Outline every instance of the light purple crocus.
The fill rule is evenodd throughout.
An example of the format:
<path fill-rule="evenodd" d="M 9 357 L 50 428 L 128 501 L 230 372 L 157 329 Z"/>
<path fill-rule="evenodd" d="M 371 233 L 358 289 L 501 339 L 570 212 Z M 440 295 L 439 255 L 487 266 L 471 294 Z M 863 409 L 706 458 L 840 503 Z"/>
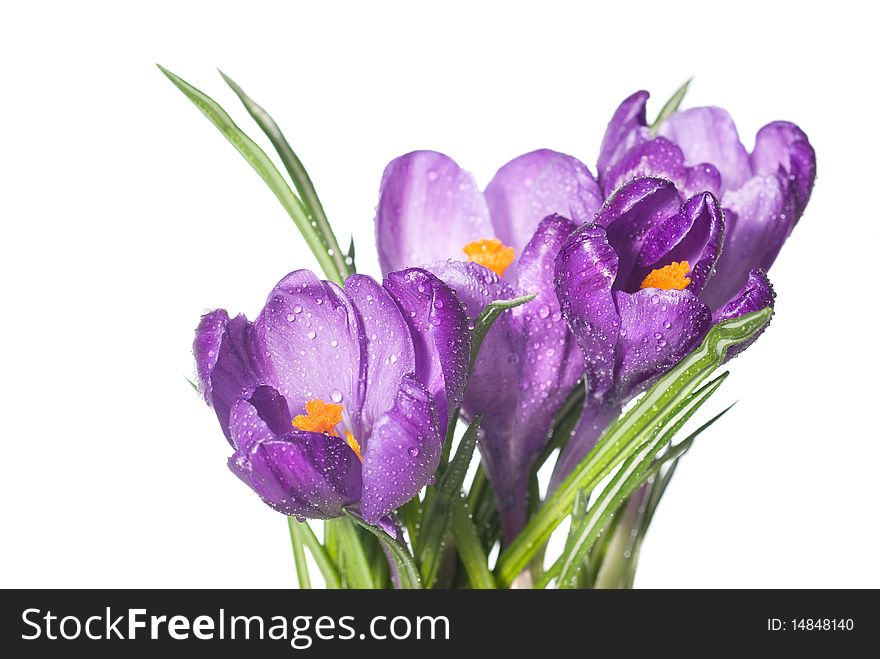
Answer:
<path fill-rule="evenodd" d="M 383 177 L 376 221 L 377 243 L 383 273 L 399 267 L 422 264 L 454 289 L 472 321 L 489 302 L 535 293 L 538 298 L 501 315 L 487 335 L 470 378 L 462 411 L 467 419 L 483 413 L 480 449 L 497 498 L 504 535 L 510 541 L 526 521 L 530 469 L 547 442 L 552 420 L 583 372 L 583 356 L 562 318 L 553 282 L 554 260 L 563 243 L 581 222 L 592 220 L 602 200 L 598 185 L 586 166 L 570 156 L 543 149 L 521 156 L 500 169 L 483 194 L 469 174 L 444 154 L 422 151 L 409 154 L 390 162 Z M 491 248 L 472 252 L 473 244 Z"/>
<path fill-rule="evenodd" d="M 684 200 L 671 180 L 644 176 L 625 184 L 606 202 L 593 223 L 584 224 L 566 242 L 556 259 L 556 284 L 563 314 L 584 353 L 587 395 L 581 419 L 557 464 L 554 483 L 558 483 L 592 448 L 602 431 L 619 413 L 622 406 L 697 346 L 713 324 L 773 305 L 773 291 L 764 271 L 757 267 L 750 270 L 742 287 L 719 306 L 703 296 L 723 246 L 724 218 L 720 204 L 711 192 L 701 192 Z"/>
<path fill-rule="evenodd" d="M 425 270 L 413 269 L 389 273 L 382 286 L 367 276 L 351 275 L 342 288 L 302 269 L 289 274 L 274 289 L 254 322 L 241 315 L 230 319 L 226 311 L 218 309 L 203 316 L 193 343 L 200 387 L 233 448 L 228 467 L 273 509 L 295 517 L 321 519 L 339 516 L 345 507 L 354 506 L 369 522 L 375 522 L 412 498 L 433 476 L 439 460 L 450 410 L 460 403 L 466 381 L 470 341 L 465 313 L 448 286 Z"/>
<path fill-rule="evenodd" d="M 607 197 L 623 183 L 637 176 L 659 176 L 671 180 L 687 196 L 704 191 L 710 192 L 720 200 L 725 216 L 725 234 L 724 245 L 713 276 L 700 295 L 711 306 L 721 305 L 746 283 L 750 271 L 754 268 L 769 269 L 809 201 L 816 174 L 815 153 L 805 133 L 793 123 L 782 121 L 769 123 L 758 131 L 753 151 L 749 153 L 741 142 L 734 122 L 726 111 L 717 107 L 699 107 L 676 112 L 659 125 L 656 137 L 652 136 L 646 120 L 647 91 L 639 91 L 623 101 L 608 124 L 598 160 L 598 174 L 603 193 Z"/>

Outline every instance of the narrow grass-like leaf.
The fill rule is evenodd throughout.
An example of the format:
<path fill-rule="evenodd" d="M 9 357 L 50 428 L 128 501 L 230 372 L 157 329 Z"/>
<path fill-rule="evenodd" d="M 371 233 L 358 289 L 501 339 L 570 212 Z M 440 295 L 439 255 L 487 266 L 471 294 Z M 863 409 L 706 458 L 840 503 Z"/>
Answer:
<path fill-rule="evenodd" d="M 298 584 L 300 589 L 311 589 L 311 582 L 303 544 L 303 538 L 299 523 L 292 517 L 288 517 L 287 519 L 296 568 Z"/>
<path fill-rule="evenodd" d="M 488 559 L 470 515 L 465 498 L 458 493 L 451 502 L 452 514 L 451 526 L 454 540 L 461 560 L 473 589 L 496 589 L 495 580 L 488 566 Z"/>
<path fill-rule="evenodd" d="M 200 393 L 198 385 L 196 385 L 193 381 L 188 378 L 184 376 L 184 378 L 189 385 L 198 393 Z"/>
<path fill-rule="evenodd" d="M 176 75 L 161 66 L 157 65 L 162 72 L 211 122 L 233 145 L 261 177 L 269 187 L 296 225 L 328 279 L 342 285 L 343 277 L 327 250 L 320 235 L 311 224 L 306 210 L 300 199 L 296 197 L 283 177 L 264 151 L 236 125 L 225 110 L 214 100 Z"/>
<path fill-rule="evenodd" d="M 373 589 L 375 586 L 373 582 L 370 566 L 356 529 L 351 520 L 356 518 L 350 515 L 345 518 L 339 518 L 335 520 L 336 538 L 339 550 L 339 564 L 344 573 L 346 583 L 344 587 L 352 589 Z"/>
<path fill-rule="evenodd" d="M 661 109 L 657 117 L 650 128 L 651 135 L 656 136 L 662 123 L 675 113 L 681 105 L 691 83 L 694 78 L 690 78 L 678 88 Z"/>
<path fill-rule="evenodd" d="M 218 72 L 239 98 L 248 112 L 272 144 L 291 178 L 308 213 L 314 221 L 325 250 L 333 260 L 339 273 L 344 277 L 353 273 L 345 259 L 313 184 L 303 164 L 292 148 L 275 121 L 261 106 L 248 96 L 238 84 L 221 71 Z"/>
<path fill-rule="evenodd" d="M 577 523 L 578 527 L 573 535 L 574 539 L 567 548 L 562 561 L 558 583 L 561 588 L 567 587 L 574 581 L 588 551 L 604 526 L 628 497 L 633 494 L 649 476 L 648 471 L 657 453 L 671 441 L 673 437 L 681 428 L 718 388 L 727 376 L 726 372 L 707 384 L 691 395 L 669 415 L 669 428 L 643 444 L 636 452 L 629 456 L 607 486 L 600 494 L 583 519 Z"/>
<path fill-rule="evenodd" d="M 326 549 L 318 540 L 308 522 L 291 522 L 291 517 L 287 521 L 298 526 L 304 546 L 308 549 L 314 559 L 316 564 L 324 579 L 326 588 L 329 589 L 340 589 L 341 585 L 339 573 L 337 568 Z"/>
<path fill-rule="evenodd" d="M 371 525 L 358 516 L 346 510 L 346 517 L 375 536 L 393 559 L 397 568 L 401 589 L 421 589 L 422 586 L 418 570 L 411 554 L 398 540 L 389 536 L 386 532 Z"/>
<path fill-rule="evenodd" d="M 723 362 L 728 349 L 732 346 L 747 341 L 760 332 L 772 316 L 772 308 L 766 309 L 716 324 L 708 333 L 702 344 L 656 382 L 622 417 L 612 424 L 592 450 L 545 503 L 543 508 L 528 522 L 525 528 L 500 556 L 496 570 L 498 585 L 505 588 L 529 562 L 532 557 L 549 538 L 553 531 L 570 512 L 576 493 L 582 489 L 590 491 L 618 465 L 631 455 L 653 434 L 659 431 L 668 420 L 669 413 L 686 400 L 698 387 L 703 380 Z"/>
<path fill-rule="evenodd" d="M 537 295 L 537 293 L 506 300 L 498 300 L 486 305 L 477 318 L 471 336 L 471 369 L 475 362 L 484 338 L 494 323 L 501 314 L 506 311 L 515 308 L 533 300 Z"/>
<path fill-rule="evenodd" d="M 478 416 L 472 422 L 463 436 L 453 459 L 439 480 L 435 493 L 426 504 L 419 536 L 418 552 L 420 568 L 425 587 L 430 588 L 434 584 L 440 565 L 443 551 L 442 542 L 448 530 L 453 514 L 453 501 L 459 498 L 462 485 L 476 446 L 479 428 L 482 417 Z"/>

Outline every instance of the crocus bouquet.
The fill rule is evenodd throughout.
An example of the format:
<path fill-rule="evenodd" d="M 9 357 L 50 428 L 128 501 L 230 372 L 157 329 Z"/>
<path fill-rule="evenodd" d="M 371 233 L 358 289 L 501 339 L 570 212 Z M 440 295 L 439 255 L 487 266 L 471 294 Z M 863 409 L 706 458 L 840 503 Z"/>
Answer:
<path fill-rule="evenodd" d="M 773 313 L 774 293 L 766 273 L 807 205 L 815 177 L 815 154 L 805 134 L 791 122 L 772 122 L 759 131 L 751 154 L 742 146 L 730 115 L 715 106 L 678 110 L 688 85 L 676 92 L 651 125 L 646 119 L 647 92 L 634 93 L 615 110 L 604 135 L 595 174 L 575 157 L 548 150 L 534 151 L 505 164 L 482 192 L 470 174 L 444 154 L 418 150 L 391 161 L 382 176 L 374 227 L 383 281 L 355 272 L 354 247 L 342 252 L 304 167 L 270 116 L 227 77 L 227 82 L 274 146 L 294 187 L 216 102 L 169 71 L 161 70 L 222 132 L 268 184 L 307 241 L 327 279 L 301 268 L 282 276 L 254 321 L 218 309 L 202 316 L 194 341 L 199 391 L 215 412 L 232 450 L 228 468 L 269 506 L 287 517 L 300 587 L 310 588 L 307 550 L 328 588 L 631 588 L 641 543 L 676 465 L 698 435 L 725 412 L 720 412 L 684 438 L 678 433 L 728 376 L 714 372 L 743 350 L 765 329 Z M 323 520 L 320 539 L 308 520 Z M 538 470 L 551 476 L 539 487 Z"/>

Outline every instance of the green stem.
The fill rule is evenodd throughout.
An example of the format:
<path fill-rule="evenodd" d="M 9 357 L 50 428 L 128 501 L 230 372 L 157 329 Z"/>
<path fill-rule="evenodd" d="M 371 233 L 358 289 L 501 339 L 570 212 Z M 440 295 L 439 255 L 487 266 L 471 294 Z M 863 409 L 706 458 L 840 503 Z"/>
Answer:
<path fill-rule="evenodd" d="M 488 566 L 488 560 L 470 516 L 465 499 L 458 495 L 452 503 L 452 514 L 451 527 L 458 553 L 473 589 L 496 589 L 495 580 Z"/>
<path fill-rule="evenodd" d="M 296 568 L 298 584 L 300 589 L 311 589 L 311 584 L 308 567 L 305 554 L 303 547 L 303 539 L 300 524 L 292 517 L 287 517 L 289 530 Z"/>
<path fill-rule="evenodd" d="M 337 536 L 341 551 L 342 562 L 345 566 L 346 576 L 349 588 L 356 589 L 374 589 L 371 569 L 362 545 L 356 528 L 349 518 L 339 518 L 335 521 Z"/>
<path fill-rule="evenodd" d="M 318 568 L 322 575 L 327 589 L 340 589 L 341 585 L 339 571 L 324 546 L 320 543 L 315 535 L 313 530 L 308 522 L 294 522 L 301 534 L 302 542 L 312 555 Z"/>

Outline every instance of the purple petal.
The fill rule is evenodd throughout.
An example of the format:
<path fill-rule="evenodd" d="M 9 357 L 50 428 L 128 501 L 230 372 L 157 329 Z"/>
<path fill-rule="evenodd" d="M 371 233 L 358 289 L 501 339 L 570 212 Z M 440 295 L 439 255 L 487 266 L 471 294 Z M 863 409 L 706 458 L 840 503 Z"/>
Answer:
<path fill-rule="evenodd" d="M 408 501 L 426 485 L 436 470 L 444 437 L 438 424 L 437 410 L 427 389 L 414 374 L 407 374 L 402 380 L 393 408 L 377 420 L 373 428 L 373 433 L 363 453 L 363 492 L 360 511 L 368 522 L 373 523 Z"/>
<path fill-rule="evenodd" d="M 776 174 L 781 170 L 790 178 L 790 188 L 794 198 L 795 222 L 802 214 L 809 200 L 816 175 L 816 165 L 815 152 L 806 135 L 798 126 L 790 122 L 778 121 L 765 126 L 757 133 L 755 147 L 751 155 L 751 164 L 756 175 L 767 175 Z"/>
<path fill-rule="evenodd" d="M 613 165 L 619 161 L 627 151 L 650 137 L 646 119 L 646 104 L 650 94 L 646 91 L 638 91 L 623 101 L 612 117 L 608 125 L 603 139 L 597 164 L 599 181 L 604 183 Z"/>
<path fill-rule="evenodd" d="M 668 179 L 675 183 L 677 187 L 683 188 L 687 182 L 688 172 L 684 164 L 684 155 L 679 147 L 664 138 L 657 138 L 637 145 L 627 152 L 613 165 L 602 183 L 602 188 L 606 197 L 611 195 L 617 188 L 635 178 L 650 176 Z"/>
<path fill-rule="evenodd" d="M 732 299 L 713 315 L 713 322 L 718 322 L 734 318 L 761 310 L 767 307 L 773 307 L 775 303 L 775 292 L 766 274 L 761 270 L 755 269 L 750 272 L 745 286 L 734 295 Z M 757 339 L 767 326 L 766 324 L 756 335 L 747 342 L 734 346 L 728 350 L 725 361 L 728 361 L 743 351 Z"/>
<path fill-rule="evenodd" d="M 591 397 L 600 397 L 612 388 L 614 381 L 615 349 L 620 327 L 620 317 L 615 306 L 611 290 L 617 274 L 618 256 L 608 242 L 605 229 L 594 225 L 584 225 L 568 238 L 557 256 L 555 267 L 555 284 L 563 315 L 584 354 L 588 392 Z"/>
<path fill-rule="evenodd" d="M 634 180 L 618 189 L 597 214 L 596 223 L 607 228 L 607 239 L 618 256 L 619 262 L 617 270 L 617 288 L 628 290 L 636 290 L 642 279 L 636 281 L 632 276 L 632 272 L 645 239 L 668 218 L 680 211 L 681 199 L 673 183 L 665 179 L 647 177 Z"/>
<path fill-rule="evenodd" d="M 285 397 L 293 415 L 304 413 L 306 402 L 316 398 L 326 402 L 341 403 L 344 407 L 344 426 L 357 433 L 364 396 L 366 362 L 360 336 L 358 316 L 350 301 L 339 287 L 332 283 L 320 280 L 311 271 L 299 270 L 288 275 L 275 287 L 254 326 L 257 341 L 271 370 L 271 381 Z"/>
<path fill-rule="evenodd" d="M 230 320 L 224 310 L 217 310 L 204 316 L 196 332 L 194 347 L 201 389 L 209 405 L 214 409 L 227 440 L 232 441 L 229 426 L 230 408 L 243 393 L 264 381 L 266 368 L 254 337 L 253 325 L 242 315 Z"/>
<path fill-rule="evenodd" d="M 599 187 L 586 165 L 571 156 L 545 149 L 525 154 L 504 165 L 498 172 L 486 188 L 485 194 L 490 210 L 496 237 L 506 244 L 514 247 L 518 256 L 532 237 L 540 221 L 546 216 L 557 213 L 570 218 L 579 224 L 585 221 L 591 221 L 603 198 Z M 515 270 L 510 268 L 505 279 L 512 280 Z"/>
<path fill-rule="evenodd" d="M 384 285 L 401 310 L 410 329 L 415 351 L 416 376 L 425 384 L 437 407 L 440 425 L 444 430 L 452 410 L 460 405 L 467 380 L 470 349 L 470 338 L 467 317 L 453 291 L 439 279 L 425 270 L 412 268 L 403 271 L 388 273 Z"/>
<path fill-rule="evenodd" d="M 709 192 L 719 198 L 721 194 L 721 175 L 715 166 L 705 163 L 688 167 L 686 181 L 683 187 L 683 191 L 687 197 L 692 196 L 701 192 Z"/>
<path fill-rule="evenodd" d="M 271 507 L 280 512 L 300 518 L 325 519 L 341 515 L 343 507 L 357 502 L 362 492 L 361 465 L 356 455 L 343 439 L 323 434 L 298 431 L 291 428 L 286 434 L 279 434 L 271 427 L 279 425 L 281 413 L 279 400 L 286 406 L 280 394 L 262 391 L 249 400 L 241 399 L 233 407 L 230 419 L 232 435 L 238 448 L 229 461 L 229 468 Z"/>
<path fill-rule="evenodd" d="M 351 428 L 358 441 L 366 441 L 376 419 L 390 409 L 394 403 L 402 376 L 415 370 L 415 354 L 409 328 L 398 307 L 387 291 L 373 279 L 364 275 L 352 275 L 345 280 L 345 292 L 357 310 L 362 324 L 362 342 L 366 359 L 366 385 L 359 427 Z"/>
<path fill-rule="evenodd" d="M 639 254 L 634 275 L 631 280 L 641 282 L 650 271 L 674 262 L 687 261 L 691 268 L 689 290 L 698 294 L 712 270 L 721 247 L 723 228 L 723 214 L 719 202 L 709 193 L 703 193 L 688 200 L 677 214 L 670 217 L 653 231 L 645 241 Z"/>
<path fill-rule="evenodd" d="M 616 292 L 615 299 L 620 316 L 619 358 L 614 398 L 617 402 L 627 400 L 644 386 L 673 366 L 698 345 L 712 324 L 710 309 L 688 290 L 666 290 L 647 288 L 634 293 Z"/>
<path fill-rule="evenodd" d="M 786 182 L 776 175 L 754 177 L 741 189 L 727 193 L 722 201 L 725 212 L 725 233 L 723 249 L 716 266 L 716 272 L 709 280 L 700 296 L 715 310 L 725 304 L 746 282 L 749 273 L 753 268 L 769 269 L 793 227 L 794 215 L 790 196 L 786 192 Z"/>
<path fill-rule="evenodd" d="M 659 134 L 676 143 L 684 152 L 686 164 L 691 165 L 709 163 L 715 166 L 721 175 L 721 194 L 728 190 L 737 190 L 753 175 L 748 155 L 740 140 L 733 120 L 725 110 L 715 107 L 700 107 L 677 112 L 660 125 Z"/>
<path fill-rule="evenodd" d="M 470 242 L 494 235 L 486 201 L 471 175 L 462 169 L 449 157 L 432 151 L 416 151 L 393 160 L 386 168 L 383 176 L 376 218 L 376 236 L 380 265 L 383 273 L 454 257 L 461 257 L 463 247 Z"/>

